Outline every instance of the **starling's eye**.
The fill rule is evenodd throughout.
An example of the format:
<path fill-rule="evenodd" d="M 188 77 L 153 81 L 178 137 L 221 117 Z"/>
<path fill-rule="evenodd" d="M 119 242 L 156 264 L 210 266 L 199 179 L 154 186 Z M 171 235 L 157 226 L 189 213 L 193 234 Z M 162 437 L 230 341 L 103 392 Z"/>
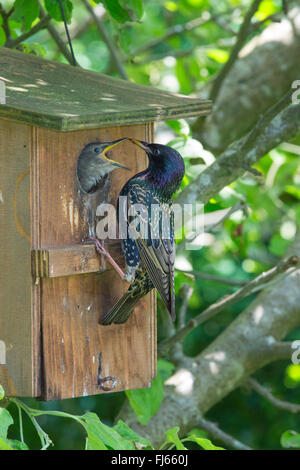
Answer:
<path fill-rule="evenodd" d="M 94 152 L 98 154 L 99 152 L 100 154 L 100 148 L 99 147 L 95 147 Z"/>
<path fill-rule="evenodd" d="M 153 155 L 155 156 L 159 156 L 160 155 L 160 151 L 158 149 L 154 149 L 153 151 Z"/>

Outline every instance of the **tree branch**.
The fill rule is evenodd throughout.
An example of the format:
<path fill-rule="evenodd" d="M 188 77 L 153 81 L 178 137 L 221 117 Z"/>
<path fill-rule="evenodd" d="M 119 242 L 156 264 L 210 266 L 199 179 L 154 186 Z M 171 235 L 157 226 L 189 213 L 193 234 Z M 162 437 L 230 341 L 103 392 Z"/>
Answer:
<path fill-rule="evenodd" d="M 285 342 L 275 341 L 277 342 L 272 342 L 268 345 L 267 349 L 264 350 L 264 354 L 271 360 L 269 361 L 284 360 L 290 360 L 293 352 L 292 345 L 294 343 L 283 341 Z"/>
<path fill-rule="evenodd" d="M 243 281 L 234 280 L 229 278 L 225 278 L 218 276 L 198 271 L 190 270 L 192 271 L 184 270 L 183 270 L 176 268 L 176 271 L 180 272 L 187 275 L 187 276 L 201 279 L 206 280 L 208 280 L 225 284 L 232 286 L 243 286 L 247 284 L 247 282 Z"/>
<path fill-rule="evenodd" d="M 212 197 L 225 187 L 233 182 L 245 172 L 245 168 L 240 166 L 242 161 L 246 166 L 251 166 L 272 149 L 278 145 L 283 141 L 287 141 L 296 136 L 300 128 L 300 105 L 291 105 L 273 119 L 271 123 L 265 128 L 264 132 L 260 134 L 254 147 L 241 156 L 240 149 L 245 143 L 245 137 L 241 138 L 224 151 L 216 161 L 206 169 L 186 187 L 183 189 L 175 199 L 175 202 L 181 204 L 193 203 L 198 200 L 205 204 Z"/>
<path fill-rule="evenodd" d="M 191 358 L 185 358 L 185 368 L 189 371 L 192 385 L 187 392 L 186 388 L 166 386 L 164 399 L 159 412 L 151 418 L 146 427 L 141 425 L 127 402 L 121 414 L 121 418 L 138 433 L 148 438 L 157 446 L 164 441 L 164 430 L 179 425 L 181 435 L 185 436 L 193 427 L 199 426 L 199 413 L 203 415 L 233 390 L 242 385 L 249 376 L 282 354 L 270 354 L 274 346 L 300 325 L 300 293 L 299 289 L 300 277 L 300 269 L 291 270 L 282 277 L 281 282 L 262 291 L 250 305 L 207 347 L 198 356 Z M 300 231 L 289 249 L 286 256 L 296 253 L 300 258 Z"/>
<path fill-rule="evenodd" d="M 182 293 L 182 303 L 179 311 L 178 318 L 178 327 L 179 329 L 183 328 L 186 322 L 186 316 L 188 305 L 189 300 L 193 293 L 193 287 L 189 284 L 183 284 L 180 289 L 180 293 Z"/>
<path fill-rule="evenodd" d="M 246 382 L 246 386 L 247 386 L 255 391 L 260 395 L 265 398 L 273 405 L 277 408 L 281 409 L 286 410 L 292 413 L 299 413 L 300 411 L 300 405 L 284 401 L 275 397 L 274 396 L 267 388 L 263 386 L 256 380 L 252 378 L 249 378 Z"/>
<path fill-rule="evenodd" d="M 66 45 L 60 34 L 53 25 L 50 20 L 47 24 L 47 29 L 50 35 L 57 45 L 59 50 L 69 63 L 69 64 L 73 65 L 73 59 L 72 55 L 70 51 Z M 39 16 L 42 21 L 47 15 L 40 3 L 39 2 L 40 12 Z"/>
<path fill-rule="evenodd" d="M 219 94 L 214 106 L 214 112 L 204 120 L 204 125 L 202 117 L 193 124 L 193 135 L 204 143 L 205 147 L 211 149 L 216 155 L 227 149 L 231 143 L 240 138 L 252 128 L 262 114 L 282 97 L 290 87 L 293 81 L 299 79 L 300 69 L 298 58 L 300 45 L 300 8 L 296 7 L 291 10 L 287 18 L 283 18 L 280 23 L 272 23 L 259 34 L 252 38 L 241 51 L 238 58 L 223 83 Z"/>
<path fill-rule="evenodd" d="M 203 233 L 203 229 L 205 233 L 209 233 L 213 232 L 215 228 L 219 226 L 234 213 L 240 210 L 242 210 L 246 215 L 247 211 L 247 204 L 243 201 L 238 201 L 233 207 L 229 208 L 223 217 L 221 218 L 216 222 L 206 228 L 202 228 L 200 233 L 200 231 L 193 236 L 187 240 L 185 239 L 176 245 L 176 249 L 177 253 L 181 249 L 186 247 L 186 242 L 190 243 Z"/>
<path fill-rule="evenodd" d="M 9 17 L 13 12 L 13 6 L 7 13 L 3 6 L 1 2 L 0 4 L 0 15 L 1 15 L 3 20 L 2 25 L 2 27 L 4 31 L 6 36 L 6 40 L 9 40 L 11 36 L 11 33 L 10 28 L 8 22 Z"/>
<path fill-rule="evenodd" d="M 239 53 L 243 46 L 251 29 L 251 22 L 252 18 L 257 10 L 262 0 L 254 0 L 250 8 L 245 16 L 244 21 L 241 26 L 239 32 L 237 36 L 236 42 L 231 52 L 230 56 L 228 60 L 223 67 L 214 81 L 212 89 L 210 95 L 210 100 L 215 101 L 218 95 L 224 80 L 227 76 L 237 58 Z"/>
<path fill-rule="evenodd" d="M 93 7 L 91 5 L 88 0 L 81 0 L 90 14 L 91 15 L 102 38 L 110 52 L 111 58 L 117 69 L 120 75 L 123 79 L 128 80 L 127 74 L 119 57 L 118 52 L 109 37 L 100 19 L 96 14 Z"/>
<path fill-rule="evenodd" d="M 201 417 L 200 419 L 199 417 L 199 422 L 198 426 L 209 434 L 216 439 L 220 440 L 222 442 L 227 446 L 231 447 L 237 450 L 252 450 L 252 449 L 239 441 L 232 436 L 226 433 L 219 428 L 216 424 Z"/>
<path fill-rule="evenodd" d="M 47 14 L 45 14 L 45 16 L 34 26 L 27 32 L 23 34 L 22 34 L 15 39 L 8 39 L 5 44 L 5 47 L 12 48 L 14 48 L 21 43 L 38 32 L 39 31 L 46 28 L 49 23 L 50 19 L 51 21 L 51 16 Z"/>
<path fill-rule="evenodd" d="M 171 38 L 175 36 L 183 33 L 188 32 L 211 21 L 212 21 L 211 15 L 209 13 L 205 16 L 203 16 L 194 19 L 184 24 L 178 24 L 168 29 L 164 35 L 149 42 L 143 45 L 138 48 L 133 52 L 132 57 L 139 55 L 155 47 Z"/>
<path fill-rule="evenodd" d="M 183 340 L 190 331 L 212 318 L 222 311 L 223 309 L 256 292 L 265 288 L 267 283 L 271 281 L 275 276 L 288 270 L 289 268 L 297 266 L 299 260 L 297 256 L 292 256 L 279 262 L 278 265 L 268 271 L 261 274 L 237 291 L 230 295 L 225 296 L 215 303 L 211 305 L 201 313 L 189 321 L 188 324 L 180 329 L 172 336 L 163 341 L 159 344 L 158 351 L 160 355 L 165 355 L 174 344 Z"/>

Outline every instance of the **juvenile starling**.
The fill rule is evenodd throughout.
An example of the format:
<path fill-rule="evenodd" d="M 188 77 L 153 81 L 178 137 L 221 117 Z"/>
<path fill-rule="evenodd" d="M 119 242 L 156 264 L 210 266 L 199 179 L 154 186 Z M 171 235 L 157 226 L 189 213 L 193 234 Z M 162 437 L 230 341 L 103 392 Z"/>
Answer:
<path fill-rule="evenodd" d="M 112 171 L 118 168 L 123 168 L 128 169 L 127 167 L 113 160 L 110 160 L 106 155 L 109 150 L 123 141 L 127 140 L 127 138 L 123 138 L 112 142 L 94 143 L 88 144 L 82 151 L 78 159 L 77 170 L 78 179 L 82 189 L 87 193 L 93 193 L 98 189 L 102 179 Z"/>
<path fill-rule="evenodd" d="M 137 174 L 129 180 L 121 190 L 120 195 L 127 204 L 120 204 L 121 198 L 119 198 L 119 221 L 125 220 L 126 232 L 122 242 L 122 249 L 125 257 L 126 267 L 125 280 L 132 283 L 124 295 L 101 320 L 102 325 L 126 322 L 138 301 L 155 287 L 159 293 L 174 321 L 175 319 L 174 263 L 175 257 L 174 226 L 172 207 L 172 196 L 179 187 L 185 172 L 184 162 L 181 156 L 176 150 L 164 145 L 149 143 L 128 139 L 145 150 L 149 159 L 149 165 L 147 169 Z M 136 208 L 140 221 L 136 226 L 136 236 L 132 236 L 130 232 L 132 208 Z M 163 221 L 170 221 L 165 226 Z"/>
<path fill-rule="evenodd" d="M 128 138 L 122 138 L 111 142 L 93 143 L 88 144 L 82 151 L 78 159 L 77 170 L 78 179 L 81 187 L 85 192 L 90 194 L 96 191 L 104 184 L 105 178 L 109 173 L 118 168 L 130 169 L 128 167 L 113 160 L 109 159 L 106 155 L 109 150 L 127 139 Z M 123 273 L 119 267 L 104 247 L 104 242 L 93 237 L 90 237 L 85 241 L 94 243 L 98 253 L 106 257 L 106 258 L 117 271 L 123 276 Z"/>

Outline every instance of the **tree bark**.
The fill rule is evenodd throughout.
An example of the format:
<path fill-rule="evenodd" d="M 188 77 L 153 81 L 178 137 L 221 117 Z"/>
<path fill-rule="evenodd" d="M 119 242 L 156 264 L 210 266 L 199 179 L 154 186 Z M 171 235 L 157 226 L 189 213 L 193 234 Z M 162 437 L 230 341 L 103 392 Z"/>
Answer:
<path fill-rule="evenodd" d="M 219 336 L 201 353 L 195 358 L 185 358 L 182 365 L 181 379 L 177 370 L 177 386 L 166 386 L 164 400 L 158 413 L 150 419 L 147 426 L 142 426 L 127 403 L 121 412 L 121 418 L 138 433 L 148 438 L 155 446 L 159 446 L 164 440 L 164 431 L 178 425 L 182 435 L 186 434 L 189 430 L 198 425 L 198 417 L 204 414 L 233 390 L 240 386 L 250 375 L 272 361 L 282 359 L 281 348 L 277 351 L 275 344 L 300 325 L 300 268 L 291 270 L 281 277 L 271 286 L 258 295 L 256 299 L 231 323 L 223 333 Z M 294 254 L 300 257 L 300 231 L 289 250 L 289 256 Z M 189 393 L 185 395 L 186 387 L 181 387 L 187 381 L 193 384 Z"/>
<path fill-rule="evenodd" d="M 300 62 L 299 58 L 300 42 L 300 8 L 294 8 L 289 14 L 288 18 L 283 19 L 280 23 L 273 23 L 260 34 L 252 39 L 242 50 L 237 60 L 223 83 L 211 115 L 206 118 L 202 126 L 202 120 L 197 121 L 193 128 L 193 134 L 206 146 L 217 154 L 223 151 L 230 144 L 250 130 L 261 114 L 278 100 L 291 86 L 294 81 L 300 79 Z"/>

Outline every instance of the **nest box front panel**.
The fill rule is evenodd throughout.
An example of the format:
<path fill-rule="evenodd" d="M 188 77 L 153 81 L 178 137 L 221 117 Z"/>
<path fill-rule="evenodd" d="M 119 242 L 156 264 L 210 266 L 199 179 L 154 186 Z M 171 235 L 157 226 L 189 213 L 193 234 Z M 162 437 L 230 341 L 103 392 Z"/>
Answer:
<path fill-rule="evenodd" d="M 0 256 L 0 383 L 4 388 L 7 395 L 24 396 L 37 396 L 40 392 L 40 331 L 39 316 L 35 317 L 36 309 L 33 305 L 35 299 L 31 296 L 32 282 L 30 260 L 31 238 L 30 211 L 30 156 L 31 126 L 5 120 L 0 118 Z M 39 287 L 34 287 L 36 293 Z"/>
<path fill-rule="evenodd" d="M 84 194 L 80 189 L 76 176 L 77 160 L 81 151 L 88 143 L 98 141 L 111 141 L 124 137 L 152 141 L 152 125 L 142 125 L 69 132 L 63 133 L 41 128 L 33 128 L 32 151 L 32 189 L 34 193 L 32 207 L 33 229 L 32 237 L 33 263 L 36 290 L 35 295 L 38 299 L 36 303 L 41 319 L 42 349 L 42 398 L 47 400 L 83 396 L 102 393 L 106 390 L 117 391 L 128 389 L 148 387 L 155 375 L 156 335 L 155 297 L 153 292 L 138 303 L 133 315 L 124 325 L 99 326 L 99 320 L 122 295 L 128 286 L 113 269 L 108 269 L 100 274 L 96 272 L 100 267 L 100 259 L 93 246 L 84 246 L 84 240 L 95 232 L 96 207 L 103 202 L 115 203 L 121 188 L 132 175 L 146 167 L 148 159 L 139 148 L 127 142 L 121 144 L 113 150 L 113 159 L 130 167 L 131 172 L 121 169 L 115 170 L 108 178 L 103 188 L 90 195 Z M 118 241 L 108 246 L 108 251 L 121 262 L 120 245 Z M 101 380 L 111 376 L 111 380 L 103 381 L 104 387 L 99 386 L 99 373 Z"/>

